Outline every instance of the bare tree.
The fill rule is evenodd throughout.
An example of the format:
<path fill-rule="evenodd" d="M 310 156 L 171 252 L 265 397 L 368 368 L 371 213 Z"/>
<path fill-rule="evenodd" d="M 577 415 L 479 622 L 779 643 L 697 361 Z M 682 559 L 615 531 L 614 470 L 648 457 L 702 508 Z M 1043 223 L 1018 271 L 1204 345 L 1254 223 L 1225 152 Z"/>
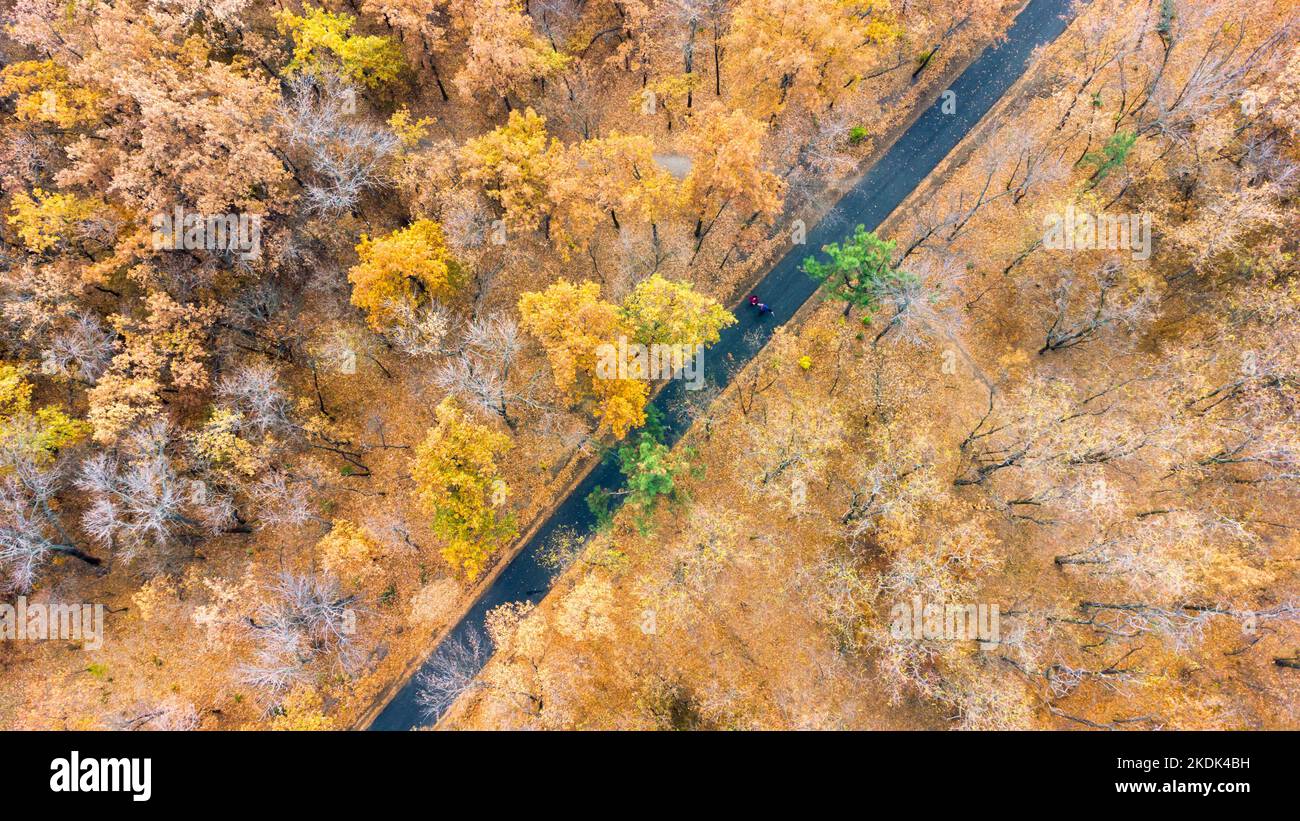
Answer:
<path fill-rule="evenodd" d="M 204 481 L 180 476 L 168 452 L 171 439 L 166 423 L 158 422 L 130 434 L 119 453 L 99 453 L 84 461 L 76 486 L 90 494 L 92 500 L 82 519 L 83 528 L 97 542 L 114 547 L 128 561 L 147 556 L 156 559 L 165 556 L 177 541 L 189 541 L 201 535 L 217 533 L 235 518 L 230 498 L 211 490 Z"/>
<path fill-rule="evenodd" d="M 953 288 L 959 281 L 960 276 L 952 258 L 927 255 L 909 267 L 907 275 L 885 283 L 880 295 L 881 302 L 892 307 L 893 313 L 877 333 L 874 342 L 878 342 L 893 331 L 903 341 L 918 345 L 940 335 L 960 346 L 956 333 L 961 320 L 959 314 L 941 298 L 943 292 Z"/>
<path fill-rule="evenodd" d="M 51 509 L 50 501 L 54 494 L 52 482 L 44 481 L 53 477 L 46 472 L 36 484 L 9 476 L 0 481 L 0 580 L 4 589 L 19 592 L 30 590 L 40 572 L 54 554 L 71 555 L 91 565 L 99 565 L 101 560 L 78 549 Z"/>
<path fill-rule="evenodd" d="M 42 370 L 67 374 L 88 384 L 94 384 L 108 367 L 116 352 L 116 337 L 96 315 L 86 312 L 82 312 L 75 315 L 66 327 L 56 333 L 42 357 Z"/>
<path fill-rule="evenodd" d="M 242 666 L 242 677 L 249 684 L 273 695 L 286 691 L 295 683 L 308 682 L 324 671 L 351 676 L 357 666 L 360 649 L 355 642 L 356 613 L 353 607 L 355 596 L 343 596 L 336 577 L 307 574 L 282 573 L 268 591 L 268 597 L 254 617 L 247 620 L 257 645 L 253 660 Z"/>
<path fill-rule="evenodd" d="M 218 396 L 240 415 L 242 425 L 259 435 L 270 433 L 282 433 L 295 427 L 290 415 L 291 411 L 289 399 L 280 386 L 275 368 L 265 362 L 240 366 L 222 379 L 217 388 Z"/>
<path fill-rule="evenodd" d="M 139 706 L 134 710 L 120 714 L 109 721 L 112 729 L 122 731 L 146 730 L 151 731 L 191 731 L 199 729 L 200 717 L 194 705 L 177 697 L 173 696 L 153 705 Z"/>
<path fill-rule="evenodd" d="M 328 526 L 328 521 L 316 513 L 316 503 L 320 496 L 318 483 L 311 477 L 294 476 L 283 470 L 276 469 L 270 471 L 249 488 L 248 494 L 256 510 L 257 526 L 263 528 L 297 527 L 311 520 Z"/>
<path fill-rule="evenodd" d="M 472 628 L 466 636 L 449 640 L 439 646 L 417 678 L 418 691 L 415 699 L 429 719 L 435 720 L 461 695 L 484 686 L 476 677 L 490 656 L 490 648 L 478 630 Z"/>
<path fill-rule="evenodd" d="M 399 138 L 389 130 L 375 127 L 355 118 L 357 91 L 340 78 L 326 74 L 297 77 L 289 82 L 289 92 L 282 115 L 282 126 L 290 146 L 304 150 L 315 178 L 302 181 L 309 210 L 329 216 L 347 213 L 354 210 L 363 192 L 390 184 L 386 169 L 389 159 L 400 143 Z"/>
<path fill-rule="evenodd" d="M 0 587 L 21 592 L 29 591 L 43 567 L 56 554 L 72 556 L 96 567 L 102 560 L 81 550 L 65 528 L 57 511 L 56 498 L 65 486 L 68 458 L 66 453 L 52 457 L 30 444 L 39 435 L 38 424 L 33 418 L 19 416 L 7 420 L 8 434 L 0 439 Z"/>
<path fill-rule="evenodd" d="M 453 320 L 451 316 L 440 304 L 432 301 L 420 306 L 413 305 L 408 301 L 402 300 L 387 303 L 387 309 L 393 318 L 391 328 L 387 334 L 395 348 L 412 357 L 444 356 L 454 352 L 449 343 Z"/>
<path fill-rule="evenodd" d="M 1143 289 L 1134 294 L 1125 295 L 1120 288 L 1120 267 L 1111 262 L 1097 272 L 1081 277 L 1071 270 L 1064 271 L 1054 291 L 1054 314 L 1039 354 L 1067 349 L 1091 340 L 1106 328 L 1119 325 L 1132 330 L 1150 316 L 1154 300 L 1150 291 Z M 1096 295 L 1090 307 L 1084 309 L 1082 316 L 1076 318 L 1072 316 L 1079 308 L 1079 303 L 1091 289 L 1088 285 L 1095 286 Z"/>
<path fill-rule="evenodd" d="M 433 377 L 434 385 L 500 418 L 514 431 L 519 421 L 509 412 L 512 406 L 521 404 L 531 408 L 540 406 L 533 398 L 533 379 L 520 385 L 512 367 L 523 344 L 516 321 L 504 314 L 495 314 L 485 318 L 472 320 L 466 331 L 463 346 L 457 355 L 438 368 Z"/>
<path fill-rule="evenodd" d="M 900 503 L 897 492 L 907 478 L 927 466 L 920 463 L 906 463 L 899 465 L 888 462 L 881 462 L 872 465 L 852 486 L 848 508 L 840 520 L 846 529 L 849 544 L 853 546 L 876 528 L 878 521 Z"/>

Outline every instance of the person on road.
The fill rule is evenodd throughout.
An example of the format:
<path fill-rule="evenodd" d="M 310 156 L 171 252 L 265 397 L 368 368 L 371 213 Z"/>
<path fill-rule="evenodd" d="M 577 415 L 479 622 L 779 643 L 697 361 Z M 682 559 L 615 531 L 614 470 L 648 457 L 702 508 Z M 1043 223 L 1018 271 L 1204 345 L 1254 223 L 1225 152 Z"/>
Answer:
<path fill-rule="evenodd" d="M 760 301 L 756 295 L 752 295 L 749 299 L 749 304 L 757 308 L 760 319 L 765 314 L 773 313 L 773 309 L 768 305 Z"/>

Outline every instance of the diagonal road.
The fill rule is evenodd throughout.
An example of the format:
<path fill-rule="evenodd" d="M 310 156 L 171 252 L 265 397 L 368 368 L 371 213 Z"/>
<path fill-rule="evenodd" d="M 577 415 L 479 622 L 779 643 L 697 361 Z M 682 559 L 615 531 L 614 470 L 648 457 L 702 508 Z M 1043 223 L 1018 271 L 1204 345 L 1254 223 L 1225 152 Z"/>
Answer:
<path fill-rule="evenodd" d="M 730 364 L 715 382 L 724 385 L 764 344 L 778 325 L 788 321 L 815 292 L 819 284 L 802 271 L 802 262 L 811 250 L 842 239 L 860 222 L 873 231 L 930 173 L 1023 73 L 1034 48 L 1054 40 L 1067 27 L 1069 0 L 1030 0 L 1018 15 L 1003 42 L 985 50 L 949 88 L 955 93 L 955 112 L 944 114 L 942 100 L 928 108 L 898 139 L 888 151 L 836 205 L 832 212 L 807 233 L 807 247 L 795 247 L 777 262 L 754 289 L 775 313 L 760 320 L 748 306 L 737 306 L 738 323 L 724 330 L 718 343 L 708 349 L 708 360 Z M 585 502 L 594 488 L 618 489 L 623 481 L 612 454 L 575 487 L 449 633 L 422 669 L 474 634 L 484 637 L 484 618 L 491 609 L 511 601 L 540 601 L 552 584 L 557 571 L 542 564 L 539 557 L 559 528 L 589 535 L 596 523 Z M 416 676 L 408 680 L 370 725 L 371 730 L 407 730 L 433 723 L 438 716 L 427 716 L 416 700 Z M 664 413 L 668 443 L 675 443 L 688 428 L 682 380 L 674 380 L 656 395 L 653 403 Z"/>

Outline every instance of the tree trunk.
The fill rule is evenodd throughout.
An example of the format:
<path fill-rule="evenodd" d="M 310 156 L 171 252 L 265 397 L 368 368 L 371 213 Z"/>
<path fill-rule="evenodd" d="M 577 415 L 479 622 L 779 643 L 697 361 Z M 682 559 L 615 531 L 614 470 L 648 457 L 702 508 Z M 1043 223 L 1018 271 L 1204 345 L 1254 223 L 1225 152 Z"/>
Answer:
<path fill-rule="evenodd" d="M 53 547 L 57 552 L 72 556 L 84 562 L 93 566 L 98 566 L 102 564 L 102 560 L 94 556 L 87 554 L 71 544 L 59 545 Z"/>
<path fill-rule="evenodd" d="M 442 100 L 445 102 L 449 101 L 449 96 L 445 88 L 435 61 L 429 58 L 428 63 L 431 69 Z"/>

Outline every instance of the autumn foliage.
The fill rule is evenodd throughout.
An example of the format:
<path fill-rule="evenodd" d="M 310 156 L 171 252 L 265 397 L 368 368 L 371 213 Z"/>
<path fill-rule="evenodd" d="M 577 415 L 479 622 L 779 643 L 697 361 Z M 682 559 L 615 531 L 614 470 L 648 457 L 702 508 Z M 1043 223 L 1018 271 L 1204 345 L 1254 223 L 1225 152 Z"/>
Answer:
<path fill-rule="evenodd" d="M 429 685 L 454 726 L 670 728 L 1269 728 L 1296 726 L 1297 626 L 1297 189 L 1300 59 L 1292 0 L 1091 0 L 933 176 L 882 225 L 870 226 L 835 198 L 974 56 L 1005 33 L 1022 2 L 842 0 L 363 0 L 357 3 L 12 2 L 1 12 L 6 54 L 0 73 L 0 595 L 107 604 L 103 647 L 69 652 L 70 642 L 0 642 L 0 727 L 328 730 L 359 726 L 557 502 L 605 457 L 619 483 L 590 498 L 601 521 L 594 534 L 561 532 L 541 552 L 557 581 L 539 604 L 508 603 Z M 823 287 L 791 324 L 736 332 L 731 308 L 789 248 Z M 915 601 L 1000 607 L 1002 633 L 993 640 L 896 635 L 894 609 Z M 611 352 L 658 344 L 703 351 L 702 391 L 661 393 L 674 437 L 651 402 L 663 375 L 604 369 Z M 838 242 L 800 246 L 819 223 Z"/>
<path fill-rule="evenodd" d="M 405 228 L 396 230 L 386 236 L 374 239 L 363 235 L 356 249 L 359 261 L 347 274 L 352 286 L 352 303 L 365 311 L 371 326 L 381 329 L 391 322 L 393 313 L 404 309 L 413 309 L 422 303 L 452 295 L 462 280 L 461 268 L 448 249 L 441 226 L 436 222 L 422 219 Z"/>
<path fill-rule="evenodd" d="M 434 532 L 446 543 L 441 552 L 446 561 L 471 580 L 481 573 L 494 550 L 513 535 L 515 527 L 511 517 L 501 509 L 508 496 L 508 488 L 501 476 L 497 461 L 512 446 L 509 438 L 469 419 L 450 399 L 443 401 L 435 411 L 437 422 L 414 452 L 411 476 L 416 484 L 417 500 L 431 516 Z"/>

